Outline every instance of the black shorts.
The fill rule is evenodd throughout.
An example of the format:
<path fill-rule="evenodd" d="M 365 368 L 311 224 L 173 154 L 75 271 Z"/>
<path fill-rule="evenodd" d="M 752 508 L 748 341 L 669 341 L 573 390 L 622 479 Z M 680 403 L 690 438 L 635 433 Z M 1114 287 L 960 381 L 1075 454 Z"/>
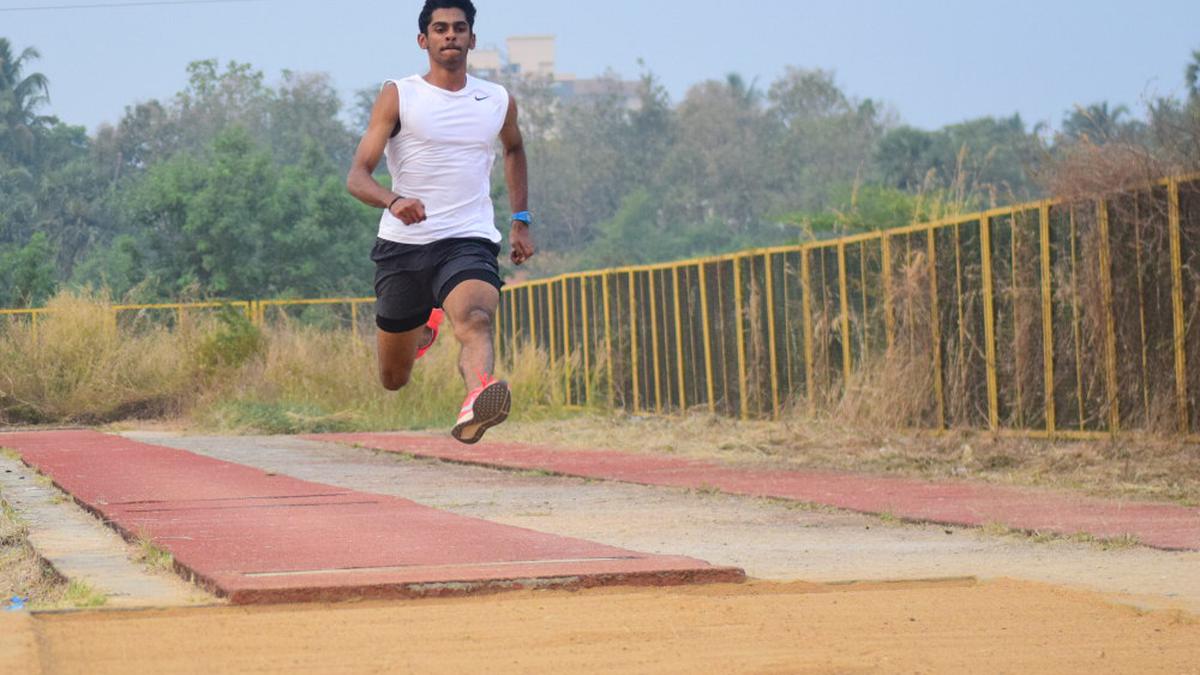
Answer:
<path fill-rule="evenodd" d="M 407 332 L 425 324 L 433 308 L 441 306 L 450 292 L 460 283 L 467 280 L 483 280 L 499 289 L 503 286 L 497 260 L 500 250 L 499 245 L 486 239 L 464 238 L 443 240 L 424 245 L 412 245 L 377 239 L 370 257 L 376 264 L 375 284 L 376 298 L 376 323 L 381 330 L 391 333 Z"/>

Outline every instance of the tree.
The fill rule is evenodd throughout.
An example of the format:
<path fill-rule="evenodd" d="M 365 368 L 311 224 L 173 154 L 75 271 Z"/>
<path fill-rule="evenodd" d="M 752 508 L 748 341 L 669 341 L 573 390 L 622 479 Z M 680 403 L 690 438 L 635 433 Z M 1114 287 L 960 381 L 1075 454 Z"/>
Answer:
<path fill-rule="evenodd" d="M 55 269 L 53 263 L 53 250 L 44 234 L 40 232 L 34 234 L 28 243 L 23 246 L 0 247 L 0 307 L 18 306 L 31 307 L 43 304 L 54 292 L 57 286 Z"/>
<path fill-rule="evenodd" d="M 1193 102 L 1200 102 L 1200 50 L 1194 50 L 1191 55 L 1191 61 L 1185 66 L 1185 81 L 1187 85 L 1189 94 L 1189 100 Z"/>
<path fill-rule="evenodd" d="M 983 117 L 947 126 L 935 131 L 927 131 L 905 126 L 890 131 L 881 138 L 875 155 L 876 179 L 889 186 L 910 191 L 957 185 L 964 191 L 987 201 L 997 198 L 1023 199 L 1033 196 L 1035 191 L 1027 169 L 1035 160 L 1036 138 L 1026 130 L 1024 122 L 1018 114 L 1005 118 Z"/>
<path fill-rule="evenodd" d="M 660 208 L 677 222 L 711 223 L 717 227 L 724 227 L 732 234 L 743 235 L 762 222 L 771 207 L 779 174 L 773 171 L 769 158 L 774 155 L 772 125 L 752 87 L 746 87 L 738 77 L 729 77 L 724 82 L 712 80 L 691 87 L 676 112 L 676 135 L 657 179 L 661 187 Z"/>
<path fill-rule="evenodd" d="M 36 149 L 38 138 L 45 128 L 56 121 L 54 117 L 38 115 L 37 110 L 49 100 L 48 79 L 41 73 L 24 74 L 25 67 L 33 60 L 40 58 L 39 51 L 29 46 L 18 55 L 14 56 L 10 42 L 5 38 L 0 38 L 0 153 L 19 163 L 32 162 L 36 157 Z"/>
<path fill-rule="evenodd" d="M 835 83 L 833 73 L 821 69 L 809 70 L 786 66 L 784 75 L 770 86 L 767 97 L 770 102 L 770 111 L 786 126 L 790 126 L 798 120 L 835 117 L 853 112 L 854 107 L 840 88 Z"/>
<path fill-rule="evenodd" d="M 1084 107 L 1078 106 L 1067 114 L 1062 123 L 1062 134 L 1071 141 L 1085 139 L 1097 144 L 1118 140 L 1129 139 L 1137 134 L 1142 127 L 1134 120 L 1122 121 L 1129 116 L 1130 110 L 1125 104 L 1112 107 L 1105 101 Z"/>

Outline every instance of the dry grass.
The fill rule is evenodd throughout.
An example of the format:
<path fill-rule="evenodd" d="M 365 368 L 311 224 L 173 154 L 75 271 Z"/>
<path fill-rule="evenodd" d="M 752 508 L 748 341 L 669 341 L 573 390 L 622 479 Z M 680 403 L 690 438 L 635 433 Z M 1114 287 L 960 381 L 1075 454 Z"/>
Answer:
<path fill-rule="evenodd" d="M 457 368 L 458 348 L 454 340 L 440 340 L 419 362 L 408 385 L 398 392 L 388 392 L 379 385 L 374 345 L 366 340 L 354 340 L 344 333 L 299 327 L 271 328 L 267 333 L 267 350 L 263 360 L 247 365 L 236 379 L 223 388 L 207 393 L 197 404 L 191 419 L 193 426 L 230 431 L 280 433 L 441 428 L 452 425 L 466 390 Z M 498 376 L 506 379 L 514 391 L 514 419 L 534 419 L 563 416 L 561 376 L 555 376 L 544 353 L 527 348 L 518 353 L 511 367 L 499 369 Z"/>
<path fill-rule="evenodd" d="M 379 385 L 373 337 L 356 340 L 346 333 L 286 322 L 259 330 L 234 310 L 196 318 L 174 328 L 149 323 L 117 329 L 109 302 L 103 294 L 63 292 L 53 300 L 37 325 L 12 323 L 0 327 L 0 424 L 98 423 L 142 419 L 175 419 L 186 425 L 235 432 L 298 433 L 303 432 L 437 428 L 451 424 L 466 390 L 456 368 L 458 347 L 452 339 L 441 339 L 419 364 L 409 385 L 398 393 L 387 392 Z M 498 373 L 513 385 L 517 419 L 563 415 L 561 373 L 550 366 L 544 354 L 529 348 L 519 351 L 508 370 Z"/>
<path fill-rule="evenodd" d="M 93 422 L 140 416 L 157 416 L 178 408 L 192 383 L 190 364 L 180 358 L 190 352 L 195 333 L 184 331 L 151 330 L 132 338 L 117 331 L 106 296 L 63 292 L 48 303 L 49 312 L 36 324 L 10 324 L 0 334 L 0 415 L 0 423 L 30 423 Z"/>
<path fill-rule="evenodd" d="M 28 599 L 27 604 L 38 607 L 57 606 L 67 602 L 68 584 L 37 555 L 26 539 L 26 529 L 6 503 L 0 500 L 0 605 L 4 605 L 8 599 L 17 596 Z"/>
<path fill-rule="evenodd" d="M 642 453 L 660 453 L 753 466 L 844 470 L 935 479 L 971 479 L 1003 484 L 1069 489 L 1104 497 L 1128 497 L 1169 501 L 1192 506 L 1200 505 L 1200 454 L 1195 446 L 1168 439 L 1145 436 L 1124 438 L 1115 441 L 1061 442 L 1003 438 L 976 432 L 901 432 L 882 427 L 848 426 L 829 419 L 814 420 L 791 415 L 780 421 L 743 421 L 708 414 L 673 417 L 613 415 L 580 415 L 567 419 L 507 424 L 489 433 L 493 440 L 524 442 L 583 449 L 603 448 Z"/>

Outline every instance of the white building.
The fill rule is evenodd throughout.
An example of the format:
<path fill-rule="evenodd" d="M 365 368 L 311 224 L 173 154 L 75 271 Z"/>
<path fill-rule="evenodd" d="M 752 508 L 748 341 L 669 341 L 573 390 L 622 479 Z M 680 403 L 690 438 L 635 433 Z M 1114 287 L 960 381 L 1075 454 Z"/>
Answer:
<path fill-rule="evenodd" d="M 597 98 L 616 95 L 624 99 L 625 105 L 632 110 L 640 106 L 640 83 L 635 81 L 624 81 L 608 78 L 577 78 L 574 74 L 556 72 L 556 36 L 552 35 L 509 36 L 506 41 L 506 54 L 494 46 L 479 47 L 471 53 L 469 64 L 472 73 L 485 79 L 495 80 L 504 75 L 527 77 L 549 78 L 555 85 L 555 90 L 562 100 Z"/>

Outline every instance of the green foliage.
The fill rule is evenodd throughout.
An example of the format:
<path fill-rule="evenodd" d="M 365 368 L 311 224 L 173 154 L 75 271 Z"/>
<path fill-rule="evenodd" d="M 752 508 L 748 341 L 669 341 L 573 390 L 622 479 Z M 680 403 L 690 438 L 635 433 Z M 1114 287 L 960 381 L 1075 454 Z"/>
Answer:
<path fill-rule="evenodd" d="M 940 187 L 966 179 L 971 181 L 970 190 L 1000 201 L 1019 201 L 1035 196 L 1035 190 L 1027 168 L 1035 162 L 1037 147 L 1036 139 L 1027 131 L 1019 115 L 1008 118 L 983 117 L 948 126 L 932 132 L 904 126 L 889 131 L 880 140 L 874 156 L 877 175 L 885 185 L 908 191 Z"/>
<path fill-rule="evenodd" d="M 256 358 L 260 358 L 265 354 L 267 346 L 265 337 L 260 329 L 253 324 L 241 310 L 225 304 L 217 313 L 218 329 L 206 334 L 198 346 L 196 354 L 197 362 L 201 370 L 210 374 L 220 370 L 239 368 Z"/>
<path fill-rule="evenodd" d="M 698 83 L 676 103 L 649 69 L 634 83 L 610 73 L 586 85 L 519 76 L 503 82 L 519 101 L 540 254 L 520 272 L 535 276 L 604 264 L 625 264 L 793 242 L 800 224 L 818 235 L 838 229 L 869 229 L 920 217 L 948 204 L 982 206 L 1041 197 L 1047 168 L 1078 145 L 1112 143 L 1141 149 L 1172 171 L 1200 169 L 1200 97 L 1196 96 L 1199 55 L 1184 67 L 1186 95 L 1151 102 L 1147 121 L 1132 118 L 1128 107 L 1102 102 L 1067 112 L 1059 134 L 1028 127 L 1019 116 L 977 118 L 930 131 L 904 125 L 887 105 L 849 94 L 829 71 L 787 66 L 774 82 L 748 81 L 736 73 Z M 347 195 L 343 178 L 378 87 L 362 89 L 344 121 L 342 103 L 328 75 L 283 71 L 273 82 L 250 64 L 209 60 L 189 64 L 182 89 L 170 98 L 134 103 L 116 123 L 88 133 L 41 114 L 50 92 L 46 77 L 29 69 L 40 54 L 0 39 L 0 263 L 0 304 L 38 303 L 57 285 L 107 287 L 120 299 L 148 301 L 218 297 L 261 298 L 370 293 L 369 251 L 379 213 Z M 501 161 L 491 179 L 496 221 L 506 230 L 509 207 Z"/>
<path fill-rule="evenodd" d="M 107 603 L 107 595 L 91 586 L 85 581 L 75 579 L 70 581 L 65 592 L 64 602 L 70 606 L 77 608 L 92 608 L 102 606 Z"/>
<path fill-rule="evenodd" d="M 39 115 L 37 110 L 49 100 L 49 87 L 47 78 L 41 73 L 25 74 L 25 67 L 32 61 L 41 57 L 34 47 L 27 47 L 15 55 L 9 39 L 0 38 L 0 155 L 22 163 L 36 163 L 42 132 L 55 121 L 52 117 Z"/>
<path fill-rule="evenodd" d="M 927 219 L 930 215 L 924 199 L 911 193 L 894 188 L 878 186 L 857 187 L 844 185 L 833 190 L 832 203 L 828 209 L 811 212 L 794 212 L 781 217 L 788 224 L 800 228 L 806 238 L 826 238 L 839 235 L 904 226 Z"/>
<path fill-rule="evenodd" d="M 25 307 L 40 306 L 54 294 L 57 284 L 55 271 L 53 267 L 53 251 L 45 234 L 37 231 L 25 246 L 0 246 L 0 306 L 9 307 L 16 306 Z"/>

